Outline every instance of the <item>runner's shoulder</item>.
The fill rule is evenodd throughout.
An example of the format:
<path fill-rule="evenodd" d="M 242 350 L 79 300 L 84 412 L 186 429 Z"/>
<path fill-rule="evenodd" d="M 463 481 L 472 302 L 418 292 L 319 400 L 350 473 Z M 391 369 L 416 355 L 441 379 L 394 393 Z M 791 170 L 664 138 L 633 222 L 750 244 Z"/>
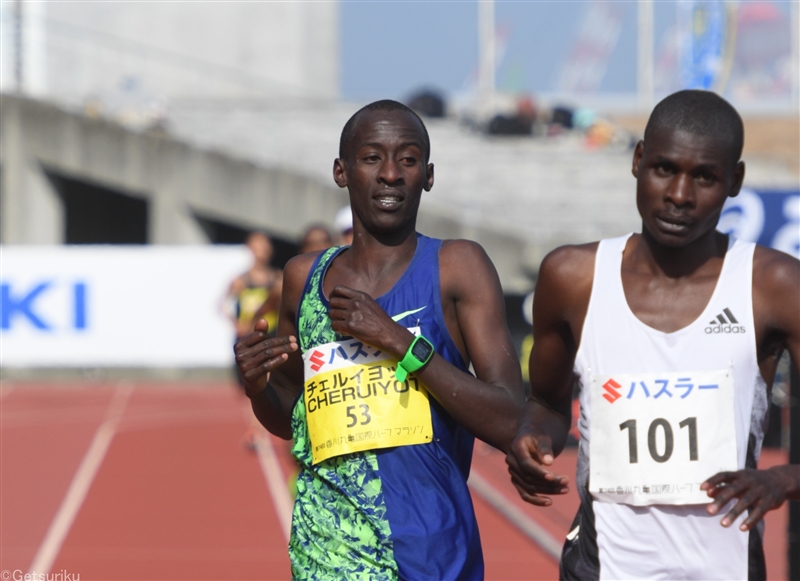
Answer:
<path fill-rule="evenodd" d="M 491 260 L 483 247 L 478 243 L 474 241 L 465 239 L 444 239 L 442 243 L 439 255 L 440 263 L 445 263 L 460 262 L 464 260 L 476 259 L 487 262 L 491 264 Z"/>
<path fill-rule="evenodd" d="M 594 273 L 594 267 L 599 241 L 576 245 L 567 245 L 559 247 L 547 254 L 540 265 L 539 276 L 558 285 L 570 285 L 591 284 Z"/>
<path fill-rule="evenodd" d="M 800 261 L 786 253 L 762 246 L 756 246 L 753 258 L 753 300 L 756 317 L 767 317 L 760 320 L 770 327 L 782 329 L 792 321 L 796 321 L 800 310 L 800 300 L 798 300 L 798 289 L 800 289 Z"/>
<path fill-rule="evenodd" d="M 237 294 L 247 288 L 247 273 L 242 273 L 233 280 L 230 285 L 229 289 L 229 293 L 233 294 Z"/>
<path fill-rule="evenodd" d="M 443 240 L 439 255 L 439 265 L 443 283 L 452 282 L 463 288 L 465 283 L 474 290 L 474 285 L 480 282 L 487 282 L 494 279 L 499 285 L 499 278 L 495 266 L 483 247 L 477 242 L 464 239 L 450 239 Z"/>
<path fill-rule="evenodd" d="M 791 292 L 795 297 L 800 284 L 800 260 L 786 253 L 767 247 L 757 245 L 754 252 L 753 261 L 753 281 L 754 289 L 760 292 L 775 293 Z"/>
<path fill-rule="evenodd" d="M 297 293 L 297 297 L 301 293 L 307 279 L 312 266 L 321 251 L 308 253 L 296 256 L 290 259 L 286 264 L 283 271 L 283 292 L 290 294 Z"/>

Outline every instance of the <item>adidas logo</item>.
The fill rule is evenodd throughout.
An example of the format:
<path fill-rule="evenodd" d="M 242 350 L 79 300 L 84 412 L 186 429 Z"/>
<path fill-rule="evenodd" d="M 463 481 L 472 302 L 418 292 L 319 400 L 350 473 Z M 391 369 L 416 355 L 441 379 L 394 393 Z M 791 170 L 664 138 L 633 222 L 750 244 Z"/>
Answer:
<path fill-rule="evenodd" d="M 745 333 L 746 331 L 745 327 L 739 323 L 729 308 L 724 308 L 722 312 L 716 316 L 715 320 L 710 321 L 709 325 L 705 329 L 705 334 L 732 334 Z"/>

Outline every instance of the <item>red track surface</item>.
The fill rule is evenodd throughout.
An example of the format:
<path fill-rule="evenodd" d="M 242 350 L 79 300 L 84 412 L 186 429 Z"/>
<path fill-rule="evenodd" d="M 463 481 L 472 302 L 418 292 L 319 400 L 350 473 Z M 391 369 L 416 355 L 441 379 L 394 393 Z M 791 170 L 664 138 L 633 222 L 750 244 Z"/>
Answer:
<path fill-rule="evenodd" d="M 286 579 L 290 578 L 285 536 L 257 455 L 243 446 L 242 439 L 248 425 L 245 402 L 232 385 L 131 384 L 12 385 L 4 384 L 0 406 L 0 512 L 0 570 L 29 572 L 34 561 L 49 563 L 43 547 L 52 549 L 49 572 L 80 575 L 80 579 Z M 478 495 L 473 494 L 481 532 L 488 580 L 557 579 L 557 564 Z M 509 483 L 502 454 L 478 442 L 472 469 L 501 492 L 515 509 L 532 518 L 561 542 L 568 530 L 578 505 L 574 490 L 545 510 L 522 503 Z M 766 547 L 770 579 L 786 579 L 786 507 L 768 515 Z M 269 439 L 282 473 L 276 481 L 283 488 L 293 468 L 285 441 Z M 556 470 L 574 477 L 575 454 L 568 451 L 557 460 Z M 762 459 L 767 466 L 786 461 L 780 453 L 767 452 Z M 54 535 L 60 521 L 64 535 Z"/>

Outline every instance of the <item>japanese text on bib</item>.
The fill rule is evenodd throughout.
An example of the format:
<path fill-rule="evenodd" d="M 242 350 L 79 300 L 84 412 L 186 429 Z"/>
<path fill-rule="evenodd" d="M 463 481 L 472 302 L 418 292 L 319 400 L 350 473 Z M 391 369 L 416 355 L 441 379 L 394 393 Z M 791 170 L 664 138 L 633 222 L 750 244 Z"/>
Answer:
<path fill-rule="evenodd" d="M 701 483 L 718 472 L 737 469 L 737 449 L 734 423 L 734 386 L 731 370 L 720 371 L 593 375 L 591 386 L 590 471 L 589 492 L 599 501 L 636 505 L 667 504 L 679 505 L 709 503 L 710 499 L 700 488 Z"/>
<path fill-rule="evenodd" d="M 304 367 L 304 401 L 314 464 L 337 455 L 374 449 L 424 443 L 432 441 L 432 425 L 428 394 L 423 384 L 412 374 L 403 383 L 395 380 L 397 360 L 375 348 L 352 338 L 315 347 L 303 353 Z M 419 328 L 411 328 L 412 333 L 419 334 Z"/>

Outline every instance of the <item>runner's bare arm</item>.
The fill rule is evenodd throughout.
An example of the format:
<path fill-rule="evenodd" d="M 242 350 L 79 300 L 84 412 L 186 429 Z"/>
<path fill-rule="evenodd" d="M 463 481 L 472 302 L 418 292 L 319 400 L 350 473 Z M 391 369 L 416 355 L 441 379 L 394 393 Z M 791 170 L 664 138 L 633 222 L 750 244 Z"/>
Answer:
<path fill-rule="evenodd" d="M 228 318 L 237 330 L 237 335 L 238 337 L 239 322 L 237 317 L 236 306 L 237 296 L 245 287 L 243 276 L 239 276 L 231 282 L 226 293 L 222 298 L 220 304 L 220 308 L 225 317 Z"/>
<path fill-rule="evenodd" d="M 534 344 L 529 361 L 531 392 L 521 420 L 519 432 L 506 459 L 512 481 L 524 501 L 545 507 L 553 502 L 545 495 L 566 493 L 568 489 L 568 477 L 555 475 L 547 468 L 563 449 L 571 423 L 571 403 L 574 379 L 573 368 L 582 326 L 586 313 L 591 292 L 596 244 L 559 248 L 548 255 L 542 263 L 534 296 L 533 317 Z"/>
<path fill-rule="evenodd" d="M 797 296 L 800 285 L 800 262 L 786 254 L 758 246 L 754 257 L 753 288 L 753 305 L 757 336 L 759 363 L 766 378 L 769 382 L 774 374 L 775 356 L 787 348 L 795 368 L 800 367 L 800 301 Z M 740 530 L 749 530 L 769 511 L 780 507 L 787 499 L 800 501 L 800 465 L 782 465 L 765 470 L 750 469 L 716 474 L 701 485 L 714 500 L 708 507 L 709 514 L 717 514 L 732 498 L 738 498 L 738 502 L 721 520 L 722 526 L 730 526 L 743 511 L 749 510 L 749 515 L 740 526 Z"/>
<path fill-rule="evenodd" d="M 277 271 L 275 281 L 271 288 L 269 290 L 269 296 L 259 308 L 254 315 L 253 318 L 254 323 L 262 318 L 267 313 L 278 310 L 280 306 L 282 294 L 283 276 L 283 271 Z"/>
<path fill-rule="evenodd" d="M 488 257 L 479 245 L 465 241 L 448 241 L 443 244 L 439 256 L 442 306 L 450 335 L 467 361 L 471 361 L 477 377 L 459 370 L 436 353 L 423 369 L 415 373 L 452 417 L 477 437 L 506 452 L 516 432 L 516 421 L 523 402 L 523 393 L 519 361 L 506 324 L 502 291 L 496 272 Z M 394 322 L 367 294 L 338 285 L 331 293 L 331 315 L 333 329 L 339 333 L 351 335 L 390 353 L 401 360 L 414 338 L 404 326 Z"/>
<path fill-rule="evenodd" d="M 235 344 L 236 361 L 255 415 L 265 428 L 274 434 L 285 439 L 291 439 L 291 418 L 292 406 L 302 386 L 303 378 L 302 360 L 295 326 L 296 314 L 305 281 L 315 256 L 304 255 L 293 259 L 287 264 L 283 277 L 282 296 L 277 334 L 273 339 L 268 336 L 266 321 L 261 320 L 256 324 L 255 331 Z"/>

